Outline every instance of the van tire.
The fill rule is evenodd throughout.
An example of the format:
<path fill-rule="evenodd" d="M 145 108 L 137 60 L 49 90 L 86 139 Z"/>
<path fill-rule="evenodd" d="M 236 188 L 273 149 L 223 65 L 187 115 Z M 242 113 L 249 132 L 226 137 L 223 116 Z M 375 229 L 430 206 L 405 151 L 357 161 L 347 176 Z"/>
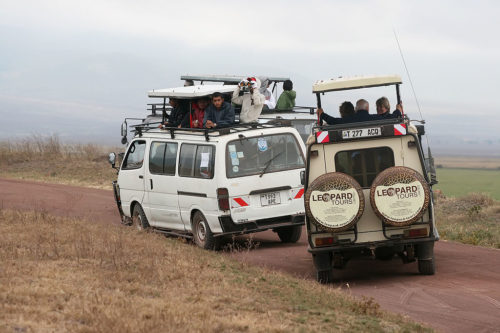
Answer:
<path fill-rule="evenodd" d="M 134 205 L 132 217 L 132 221 L 131 225 L 133 225 L 139 230 L 146 230 L 150 228 L 150 226 L 146 216 L 140 204 L 138 203 Z"/>
<path fill-rule="evenodd" d="M 435 275 L 435 269 L 434 246 L 434 242 L 426 242 L 424 243 L 418 244 L 417 248 L 418 268 L 420 274 L 425 275 Z"/>
<path fill-rule="evenodd" d="M 192 221 L 192 226 L 193 238 L 196 245 L 204 249 L 211 250 L 218 250 L 220 247 L 221 241 L 220 237 L 214 237 L 214 235 L 211 231 L 209 226 L 204 216 L 201 212 L 197 211 L 193 216 Z"/>
<path fill-rule="evenodd" d="M 302 226 L 300 225 L 298 226 L 291 226 L 283 227 L 276 229 L 276 234 L 277 232 L 278 236 L 283 243 L 295 243 L 300 239 L 302 232 Z"/>

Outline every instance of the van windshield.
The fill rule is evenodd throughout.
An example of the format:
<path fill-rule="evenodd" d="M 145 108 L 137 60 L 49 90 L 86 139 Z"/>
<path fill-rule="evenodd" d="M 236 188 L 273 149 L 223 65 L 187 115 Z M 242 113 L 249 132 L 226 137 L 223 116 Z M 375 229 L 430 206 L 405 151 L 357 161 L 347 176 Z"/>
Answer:
<path fill-rule="evenodd" d="M 228 178 L 240 177 L 264 173 L 268 173 L 305 167 L 304 159 L 297 141 L 295 137 L 291 134 L 279 134 L 275 135 L 269 135 L 249 138 L 243 137 L 238 140 L 231 141 L 227 144 L 226 153 L 226 173 Z"/>

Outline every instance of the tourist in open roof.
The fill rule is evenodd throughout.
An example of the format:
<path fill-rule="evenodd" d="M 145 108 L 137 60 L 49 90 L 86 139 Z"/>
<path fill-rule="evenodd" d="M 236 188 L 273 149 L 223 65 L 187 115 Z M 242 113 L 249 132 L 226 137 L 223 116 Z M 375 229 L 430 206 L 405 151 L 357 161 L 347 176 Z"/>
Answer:
<path fill-rule="evenodd" d="M 246 123 L 253 122 L 257 121 L 262 111 L 263 106 L 265 101 L 265 96 L 260 93 L 259 90 L 261 83 L 259 79 L 254 77 L 250 77 L 245 80 L 241 81 L 233 93 L 232 102 L 238 105 L 242 105 L 240 116 L 240 123 Z M 240 92 L 244 93 L 240 96 Z M 248 88 L 248 92 L 244 92 L 247 90 Z"/>
<path fill-rule="evenodd" d="M 221 93 L 217 92 L 212 95 L 212 103 L 205 109 L 205 113 L 203 121 L 204 128 L 220 128 L 229 126 L 233 124 L 235 120 L 235 116 L 234 107 L 229 103 L 224 101 L 224 97 Z"/>

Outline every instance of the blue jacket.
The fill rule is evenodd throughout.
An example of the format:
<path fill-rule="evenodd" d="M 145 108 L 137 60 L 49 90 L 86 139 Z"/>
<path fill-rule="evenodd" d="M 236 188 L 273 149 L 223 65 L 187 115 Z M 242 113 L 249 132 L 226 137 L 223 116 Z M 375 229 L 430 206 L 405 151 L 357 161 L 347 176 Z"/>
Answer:
<path fill-rule="evenodd" d="M 207 121 L 209 120 L 216 124 L 218 128 L 225 127 L 232 125 L 235 121 L 235 112 L 234 108 L 231 104 L 227 102 L 223 102 L 221 107 L 218 111 L 212 103 L 205 109 L 205 113 L 203 121 L 203 126 L 205 127 Z"/>

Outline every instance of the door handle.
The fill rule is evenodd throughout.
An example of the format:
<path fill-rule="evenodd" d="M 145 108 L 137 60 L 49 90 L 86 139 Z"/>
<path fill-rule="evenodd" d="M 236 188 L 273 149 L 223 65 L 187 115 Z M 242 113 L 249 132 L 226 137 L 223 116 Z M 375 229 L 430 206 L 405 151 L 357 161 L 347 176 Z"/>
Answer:
<path fill-rule="evenodd" d="M 139 179 L 143 179 L 144 178 L 143 175 L 139 175 Z"/>
<path fill-rule="evenodd" d="M 150 181 L 151 191 L 153 188 L 153 181 L 151 178 Z"/>

